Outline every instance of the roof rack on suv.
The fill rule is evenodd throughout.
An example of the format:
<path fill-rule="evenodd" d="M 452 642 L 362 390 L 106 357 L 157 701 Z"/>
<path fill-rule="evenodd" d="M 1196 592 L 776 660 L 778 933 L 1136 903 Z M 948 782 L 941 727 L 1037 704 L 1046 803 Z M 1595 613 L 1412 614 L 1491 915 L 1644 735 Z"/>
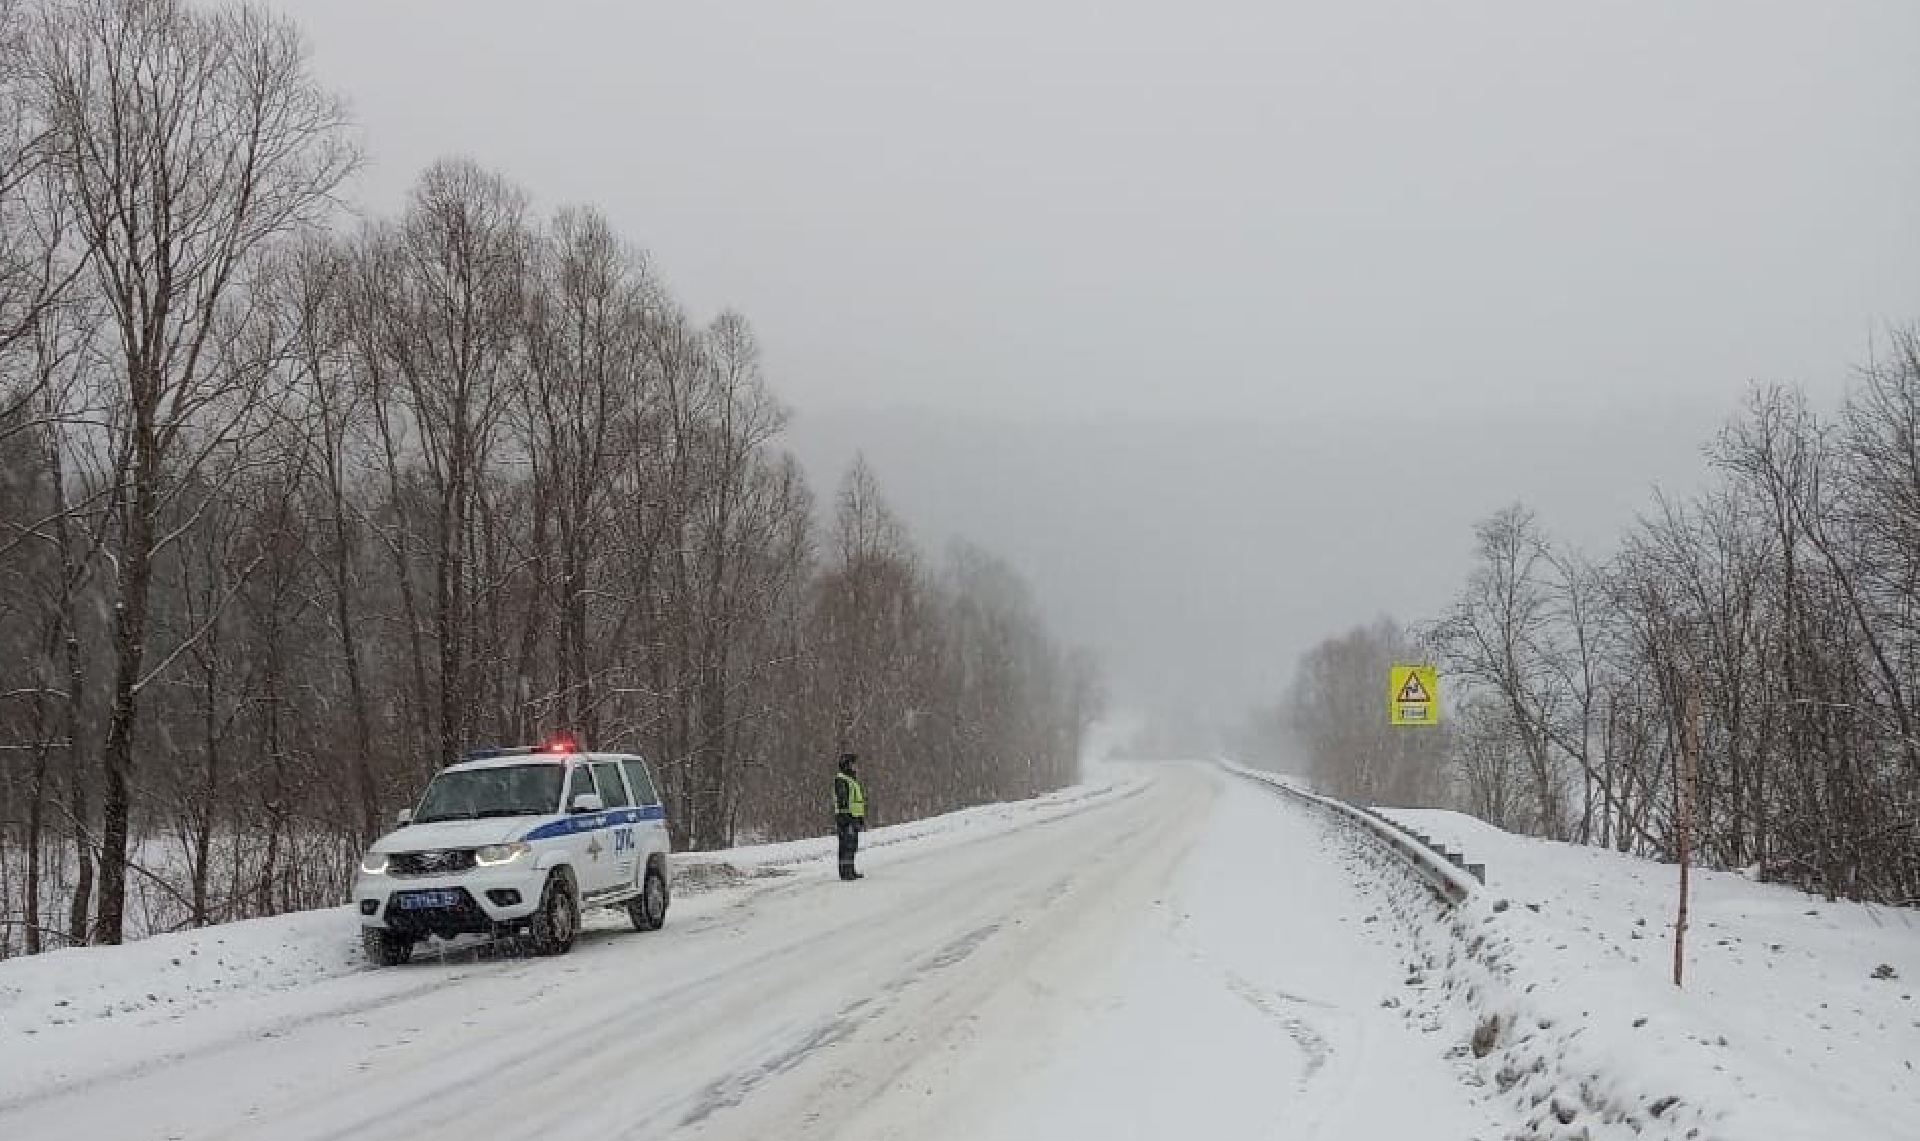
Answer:
<path fill-rule="evenodd" d="M 541 751 L 536 747 L 530 746 L 504 747 L 487 746 L 468 749 L 460 755 L 459 761 L 464 762 L 508 756 L 529 754 Z"/>

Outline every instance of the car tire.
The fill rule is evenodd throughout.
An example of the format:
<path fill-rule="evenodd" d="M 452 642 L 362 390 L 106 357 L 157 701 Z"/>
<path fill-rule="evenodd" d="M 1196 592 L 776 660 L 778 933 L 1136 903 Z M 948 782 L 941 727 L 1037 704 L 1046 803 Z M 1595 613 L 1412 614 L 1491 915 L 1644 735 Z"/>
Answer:
<path fill-rule="evenodd" d="M 641 894 L 629 902 L 627 910 L 634 927 L 639 931 L 655 931 L 664 926 L 670 898 L 667 880 L 661 868 L 656 864 L 649 864 L 646 871 Z"/>
<path fill-rule="evenodd" d="M 415 944 L 411 938 L 385 928 L 363 928 L 362 933 L 363 952 L 370 965 L 377 967 L 391 967 L 403 965 L 411 959 Z"/>
<path fill-rule="evenodd" d="M 556 871 L 550 874 L 543 892 L 540 906 L 531 919 L 528 936 L 528 947 L 532 954 L 546 956 L 563 954 L 570 950 L 578 933 L 580 913 L 570 879 L 562 872 Z"/>

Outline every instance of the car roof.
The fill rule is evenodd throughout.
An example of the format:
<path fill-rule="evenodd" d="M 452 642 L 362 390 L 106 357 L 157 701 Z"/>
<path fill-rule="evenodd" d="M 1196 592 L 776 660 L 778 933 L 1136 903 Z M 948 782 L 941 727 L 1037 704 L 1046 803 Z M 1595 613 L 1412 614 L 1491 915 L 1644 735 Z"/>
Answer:
<path fill-rule="evenodd" d="M 572 762 L 614 762 L 641 760 L 636 754 L 590 753 L 516 752 L 458 762 L 444 767 L 441 772 L 474 771 L 542 764 L 560 765 Z"/>

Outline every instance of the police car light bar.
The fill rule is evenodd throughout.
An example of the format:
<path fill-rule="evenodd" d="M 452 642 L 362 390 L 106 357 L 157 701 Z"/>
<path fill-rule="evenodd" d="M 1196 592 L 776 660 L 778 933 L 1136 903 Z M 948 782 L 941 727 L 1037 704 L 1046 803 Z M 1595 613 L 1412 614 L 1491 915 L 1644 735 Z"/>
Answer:
<path fill-rule="evenodd" d="M 577 740 L 571 734 L 561 733 L 551 737 L 541 744 L 509 747 L 488 746 L 472 748 L 462 753 L 460 761 L 465 762 L 511 756 L 543 754 L 562 755 L 581 752 Z"/>

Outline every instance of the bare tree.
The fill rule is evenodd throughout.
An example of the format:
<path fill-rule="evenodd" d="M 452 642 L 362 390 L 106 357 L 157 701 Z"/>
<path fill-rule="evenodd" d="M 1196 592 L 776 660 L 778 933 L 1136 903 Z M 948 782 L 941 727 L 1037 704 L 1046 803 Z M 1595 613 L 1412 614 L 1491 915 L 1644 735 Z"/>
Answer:
<path fill-rule="evenodd" d="M 421 177 L 404 220 L 379 236 L 371 368 L 396 380 L 388 392 L 404 409 L 409 444 L 417 448 L 433 496 L 431 528 L 437 703 L 435 757 L 443 762 L 455 756 L 469 734 L 473 677 L 471 612 L 476 600 L 473 558 L 486 472 L 500 460 L 501 428 L 523 360 L 525 288 L 531 250 L 523 195 L 497 176 L 463 160 L 438 163 Z"/>
<path fill-rule="evenodd" d="M 288 415 L 306 426 L 309 514 L 325 521 L 325 554 L 332 608 L 331 621 L 348 690 L 353 782 L 361 837 L 369 843 L 379 832 L 382 783 L 377 770 L 379 745 L 363 659 L 358 565 L 362 511 L 351 474 L 374 459 L 365 443 L 367 393 L 354 372 L 349 343 L 354 268 L 350 251 L 334 239 L 315 236 L 288 251 L 275 265 L 265 289 L 274 320 L 282 324 L 289 343 Z"/>
<path fill-rule="evenodd" d="M 1497 514 L 1476 527 L 1479 562 L 1460 601 L 1432 634 L 1452 672 L 1490 689 L 1504 701 L 1533 786 L 1536 828 L 1544 835 L 1560 839 L 1567 835 L 1565 795 L 1549 729 L 1562 697 L 1551 686 L 1549 632 L 1554 604 L 1548 578 L 1552 568 L 1549 549 L 1531 510 L 1515 506 Z"/>
<path fill-rule="evenodd" d="M 37 420 L 28 415 L 48 376 L 44 369 L 11 368 L 24 344 L 36 336 L 49 312 L 63 302 L 81 270 L 82 260 L 70 236 L 71 212 L 56 190 L 57 182 L 49 170 L 54 136 L 43 99 L 34 82 L 33 19 L 27 0 L 0 0 L 0 441 Z"/>
<path fill-rule="evenodd" d="M 599 673 L 593 614 L 595 550 L 615 512 L 612 498 L 619 486 L 608 471 L 624 467 L 620 437 L 623 425 L 644 414 L 649 394 L 648 324 L 664 305 L 642 257 L 618 238 L 603 216 L 589 209 L 562 210 L 538 248 L 538 286 L 529 297 L 529 380 L 514 418 L 534 483 L 530 543 L 535 580 L 516 675 L 532 678 L 549 605 L 558 616 L 552 687 L 546 695 L 514 694 L 517 704 L 534 699 L 534 709 L 516 714 L 516 722 L 541 727 L 563 725 L 592 737 L 597 731 Z"/>
<path fill-rule="evenodd" d="M 28 444 L 0 454 L 0 640 L 32 648 L 0 670 L 0 955 L 335 902 L 368 835 L 431 766 L 475 741 L 569 728 L 601 748 L 636 749 L 654 760 L 681 844 L 709 846 L 818 831 L 820 785 L 841 747 L 881 757 L 875 809 L 896 817 L 1033 792 L 1070 780 L 1098 686 L 1089 661 L 1060 652 L 1012 568 L 969 548 L 934 575 L 862 464 L 824 524 L 798 462 L 779 447 L 786 420 L 747 320 L 729 312 L 703 326 L 681 312 L 636 249 L 591 210 L 569 210 L 535 231 L 518 189 L 465 161 L 430 168 L 402 217 L 334 240 L 317 232 L 331 182 L 350 164 L 331 103 L 305 83 L 283 27 L 252 14 L 94 0 L 38 23 L 34 87 L 49 124 L 38 209 L 63 208 L 79 222 L 68 243 L 89 271 L 44 308 L 6 360 L 7 393 L 27 393 L 0 426 Z M 65 897 L 66 926 L 44 917 Z"/>
<path fill-rule="evenodd" d="M 1864 371 L 1835 418 L 1822 417 L 1799 390 L 1758 387 L 1707 451 L 1718 484 L 1687 501 L 1659 497 L 1611 559 L 1592 565 L 1548 541 L 1530 512 L 1510 508 L 1479 527 L 1480 562 L 1459 601 L 1434 629 L 1461 697 L 1452 748 L 1468 806 L 1504 824 L 1515 823 L 1510 775 L 1525 772 L 1534 802 L 1521 826 L 1661 857 L 1737 867 L 1833 895 L 1908 904 L 1920 900 L 1920 713 L 1920 526 L 1920 335 L 1906 330 Z M 1571 776 L 1582 781 L 1582 812 L 1574 831 L 1554 815 Z M 1344 722 L 1333 699 L 1309 692 L 1303 704 L 1337 731 Z"/>
<path fill-rule="evenodd" d="M 235 303 L 257 258 L 272 240 L 320 217 L 357 157 L 342 135 L 344 112 L 307 76 L 305 46 L 290 24 L 249 7 L 204 12 L 173 0 L 84 0 L 48 13 L 37 51 L 38 92 L 49 125 L 48 160 L 74 210 L 94 276 L 118 336 L 111 446 L 116 458 L 113 700 L 103 752 L 104 805 L 97 939 L 114 944 L 123 938 L 134 736 L 148 661 L 148 629 L 154 554 L 173 537 L 155 531 L 170 494 L 248 418 L 255 380 L 219 364 L 215 343 L 223 309 Z"/>

